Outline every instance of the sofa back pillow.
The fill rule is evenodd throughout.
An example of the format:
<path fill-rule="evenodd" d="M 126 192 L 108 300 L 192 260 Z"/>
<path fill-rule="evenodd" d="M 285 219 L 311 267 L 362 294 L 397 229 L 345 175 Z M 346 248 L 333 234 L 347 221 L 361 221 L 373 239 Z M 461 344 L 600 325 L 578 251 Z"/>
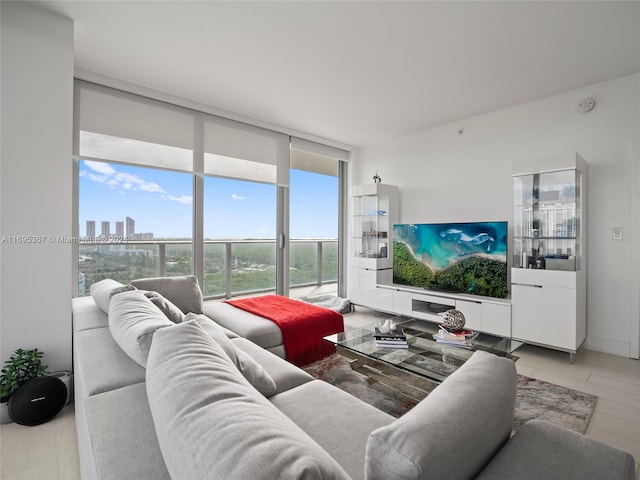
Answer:
<path fill-rule="evenodd" d="M 109 329 L 112 336 L 121 349 L 142 367 L 146 367 L 148 353 L 154 333 L 160 328 L 176 325 L 168 319 L 159 308 L 154 305 L 141 291 L 134 290 L 116 295 L 112 298 L 109 309 L 108 319 Z"/>
<path fill-rule="evenodd" d="M 230 340 L 225 333 L 222 327 L 206 316 L 190 313 L 185 316 L 185 321 L 193 320 L 197 322 L 218 345 L 220 346 L 240 372 L 249 382 L 254 388 L 267 397 L 273 396 L 277 391 L 277 387 L 272 377 L 250 355 L 236 347 Z"/>
<path fill-rule="evenodd" d="M 173 303 L 157 292 L 153 291 L 143 291 L 144 295 L 151 300 L 152 303 L 156 306 L 164 313 L 166 317 L 174 323 L 180 323 L 184 320 L 185 314 L 176 306 Z"/>
<path fill-rule="evenodd" d="M 348 475 L 331 457 L 294 423 L 254 389 L 233 365 L 222 349 L 195 320 L 191 320 L 156 332 L 149 355 L 146 374 L 147 395 L 160 447 L 167 468 L 173 480 L 238 479 L 349 479 Z"/>
<path fill-rule="evenodd" d="M 516 396 L 517 378 L 514 361 L 479 350 L 463 365 L 409 412 L 389 425 L 371 432 L 367 443 L 365 462 L 365 479 L 370 480 L 410 480 L 442 478 L 468 479 L 475 478 L 509 438 L 512 428 Z"/>
<path fill-rule="evenodd" d="M 90 287 L 90 293 L 94 301 L 99 308 L 106 313 L 108 313 L 111 299 L 113 295 L 125 291 L 134 290 L 134 287 L 125 285 L 112 279 L 104 279 L 94 283 Z"/>
<path fill-rule="evenodd" d="M 193 275 L 186 276 L 145 278 L 133 280 L 130 284 L 139 289 L 158 292 L 179 308 L 185 314 L 192 312 L 197 313 L 203 313 L 203 300 L 202 293 L 197 278 Z"/>

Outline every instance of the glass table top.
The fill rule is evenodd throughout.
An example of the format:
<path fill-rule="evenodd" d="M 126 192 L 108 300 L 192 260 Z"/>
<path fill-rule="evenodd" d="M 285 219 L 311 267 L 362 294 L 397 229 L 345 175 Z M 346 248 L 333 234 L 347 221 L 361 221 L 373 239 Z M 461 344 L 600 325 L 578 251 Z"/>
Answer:
<path fill-rule="evenodd" d="M 507 356 L 523 344 L 513 340 L 483 333 L 479 333 L 473 339 L 470 346 L 457 346 L 437 342 L 432 336 L 440 330 L 438 324 L 408 317 L 390 317 L 398 328 L 402 328 L 407 339 L 408 348 L 383 348 L 376 346 L 373 336 L 375 328 L 383 325 L 384 319 L 363 327 L 325 337 L 323 338 L 339 347 L 436 381 L 442 381 L 464 363 L 476 350 L 483 350 L 501 356 Z"/>

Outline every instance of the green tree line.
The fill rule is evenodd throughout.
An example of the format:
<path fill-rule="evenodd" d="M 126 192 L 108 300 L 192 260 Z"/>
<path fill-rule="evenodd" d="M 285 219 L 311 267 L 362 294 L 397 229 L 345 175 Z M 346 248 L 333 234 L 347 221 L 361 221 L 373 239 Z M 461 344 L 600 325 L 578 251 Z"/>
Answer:
<path fill-rule="evenodd" d="M 86 294 L 88 295 L 90 285 L 105 278 L 110 278 L 125 284 L 136 278 L 153 277 L 158 276 L 160 271 L 156 247 L 150 246 L 151 254 L 133 254 L 101 253 L 99 247 L 85 248 L 80 251 L 83 260 L 79 262 L 79 271 L 85 275 Z M 231 269 L 231 289 L 234 293 L 275 288 L 275 243 L 233 243 L 232 248 Z M 290 281 L 293 286 L 317 282 L 317 243 L 293 243 L 290 249 Z M 203 292 L 205 296 L 223 295 L 226 291 L 225 284 L 225 244 L 206 244 L 204 248 L 204 279 Z M 165 267 L 167 276 L 189 275 L 193 273 L 193 258 L 191 245 L 166 244 L 166 263 Z M 324 281 L 337 281 L 338 255 L 336 243 L 323 243 L 322 272 Z M 136 251 L 141 253 L 144 249 L 136 245 Z"/>

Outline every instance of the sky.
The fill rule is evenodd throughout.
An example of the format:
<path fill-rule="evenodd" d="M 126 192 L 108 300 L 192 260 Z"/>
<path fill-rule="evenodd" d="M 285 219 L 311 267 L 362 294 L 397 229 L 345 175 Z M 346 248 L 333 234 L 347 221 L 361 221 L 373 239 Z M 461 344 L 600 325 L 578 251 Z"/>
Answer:
<path fill-rule="evenodd" d="M 101 221 L 110 221 L 111 234 L 116 233 L 115 221 L 125 222 L 126 216 L 135 219 L 135 233 L 153 233 L 155 238 L 192 238 L 193 174 L 86 160 L 80 160 L 79 165 L 79 233 L 81 237 L 86 236 L 86 220 L 96 221 L 96 235 L 100 235 Z M 210 177 L 204 177 L 204 238 L 242 239 L 251 238 L 275 238 L 276 224 L 276 187 L 272 185 Z M 338 222 L 338 178 L 296 170 L 291 170 L 290 189 L 290 233 L 292 239 L 313 238 L 337 238 Z"/>

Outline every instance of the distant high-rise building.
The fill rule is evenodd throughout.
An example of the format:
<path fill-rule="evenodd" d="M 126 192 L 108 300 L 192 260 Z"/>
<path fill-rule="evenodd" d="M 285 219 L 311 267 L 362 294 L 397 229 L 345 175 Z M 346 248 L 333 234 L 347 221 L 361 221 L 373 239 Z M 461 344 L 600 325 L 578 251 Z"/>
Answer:
<path fill-rule="evenodd" d="M 116 233 L 115 231 L 116 236 L 120 238 L 124 238 L 124 234 L 125 234 L 124 230 L 125 224 L 124 226 L 124 222 L 120 221 L 116 221 L 115 225 L 116 229 Z"/>
<path fill-rule="evenodd" d="M 151 232 L 147 232 L 145 233 L 139 233 L 134 235 L 134 239 L 137 240 L 153 240 L 154 238 L 154 234 Z"/>
<path fill-rule="evenodd" d="M 108 221 L 102 221 L 101 224 L 101 236 L 104 237 L 109 237 L 110 235 L 110 222 Z"/>
<path fill-rule="evenodd" d="M 89 221 L 86 221 L 86 237 L 91 239 L 95 239 L 96 235 L 95 226 L 95 221 L 91 220 L 87 220 Z"/>
<path fill-rule="evenodd" d="M 128 238 L 132 238 L 135 233 L 135 220 L 129 217 L 126 217 L 126 234 Z"/>

